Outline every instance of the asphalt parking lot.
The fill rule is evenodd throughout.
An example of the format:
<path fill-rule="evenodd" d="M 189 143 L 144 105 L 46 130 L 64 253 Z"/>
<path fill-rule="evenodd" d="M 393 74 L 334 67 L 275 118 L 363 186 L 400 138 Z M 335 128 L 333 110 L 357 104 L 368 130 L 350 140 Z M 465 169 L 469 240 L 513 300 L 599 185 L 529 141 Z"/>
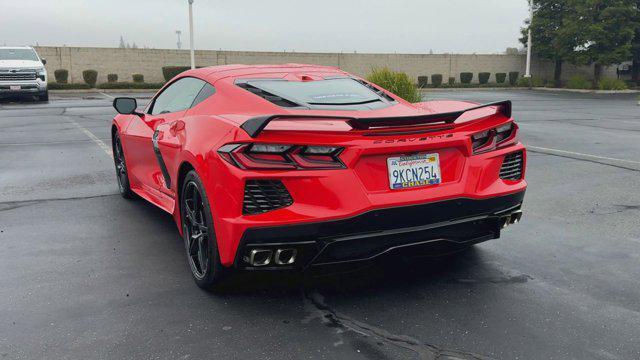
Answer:
<path fill-rule="evenodd" d="M 177 231 L 170 216 L 142 201 L 127 201 L 119 197 L 109 147 L 109 123 L 114 114 L 109 94 L 54 95 L 48 104 L 0 102 L 0 359 L 178 358 L 347 359 L 640 359 L 640 111 L 635 94 L 603 95 L 524 91 L 427 92 L 426 98 L 468 99 L 483 102 L 512 98 L 523 141 L 530 146 L 527 179 L 529 183 L 522 222 L 506 230 L 500 239 L 476 245 L 474 249 L 454 257 L 385 262 L 362 271 L 316 278 L 249 274 L 237 277 L 236 287 L 218 295 L 201 291 L 192 280 Z"/>

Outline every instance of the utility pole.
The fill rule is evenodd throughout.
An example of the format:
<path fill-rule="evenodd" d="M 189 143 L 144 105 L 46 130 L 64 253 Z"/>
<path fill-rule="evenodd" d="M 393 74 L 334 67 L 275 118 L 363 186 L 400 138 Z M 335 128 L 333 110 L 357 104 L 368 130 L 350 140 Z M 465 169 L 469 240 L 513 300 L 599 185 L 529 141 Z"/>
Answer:
<path fill-rule="evenodd" d="M 530 23 L 528 31 L 527 53 L 526 66 L 525 78 L 529 78 L 529 88 L 532 88 L 532 82 L 530 69 L 531 67 L 531 62 L 532 40 L 532 33 L 533 11 L 533 0 L 529 0 L 530 16 Z"/>
<path fill-rule="evenodd" d="M 191 69 L 195 69 L 194 45 L 193 32 L 193 12 L 192 7 L 194 0 L 188 0 L 189 8 L 189 18 L 190 40 L 190 51 Z"/>
<path fill-rule="evenodd" d="M 176 30 L 175 33 L 176 33 L 178 38 L 177 43 L 177 49 L 180 50 L 182 45 L 181 38 L 181 30 Z"/>

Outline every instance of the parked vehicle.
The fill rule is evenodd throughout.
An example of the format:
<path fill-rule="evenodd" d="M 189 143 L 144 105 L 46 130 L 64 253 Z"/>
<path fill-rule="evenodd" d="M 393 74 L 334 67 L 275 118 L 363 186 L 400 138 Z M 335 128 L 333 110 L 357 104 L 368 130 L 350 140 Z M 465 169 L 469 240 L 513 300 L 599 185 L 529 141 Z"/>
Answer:
<path fill-rule="evenodd" d="M 184 240 L 187 258 L 196 283 L 205 289 L 214 286 L 229 269 L 273 270 L 299 269 L 366 261 L 405 249 L 414 254 L 432 254 L 458 250 L 482 241 L 498 238 L 503 228 L 519 221 L 526 187 L 525 174 L 526 150 L 517 138 L 518 128 L 512 117 L 510 100 L 481 105 L 460 101 L 431 101 L 412 104 L 365 80 L 332 67 L 290 64 L 257 66 L 233 65 L 187 70 L 169 81 L 140 112 L 134 98 L 116 98 L 113 105 L 119 113 L 112 123 L 113 150 L 119 188 L 124 198 L 139 196 L 173 215 Z"/>
<path fill-rule="evenodd" d="M 46 60 L 40 58 L 35 50 L 31 47 L 0 47 L 0 97 L 19 96 L 36 96 L 39 100 L 48 101 L 47 77 L 47 72 L 45 68 Z"/>

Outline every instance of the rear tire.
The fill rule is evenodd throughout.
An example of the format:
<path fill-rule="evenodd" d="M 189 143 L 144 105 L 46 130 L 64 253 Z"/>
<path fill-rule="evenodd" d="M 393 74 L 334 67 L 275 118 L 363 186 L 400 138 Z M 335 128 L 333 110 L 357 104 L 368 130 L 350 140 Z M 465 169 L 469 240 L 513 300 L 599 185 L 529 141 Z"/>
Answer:
<path fill-rule="evenodd" d="M 130 183 L 125 159 L 125 155 L 122 146 L 120 138 L 118 132 L 116 131 L 113 136 L 113 156 L 115 165 L 119 191 L 122 197 L 126 199 L 133 199 L 135 196 L 133 192 L 130 187 Z"/>
<path fill-rule="evenodd" d="M 223 278 L 225 269 L 221 264 L 213 224 L 210 204 L 202 183 L 196 172 L 192 169 L 185 176 L 181 189 L 180 204 L 182 231 L 188 263 L 194 280 L 199 287 L 210 291 L 219 284 Z"/>

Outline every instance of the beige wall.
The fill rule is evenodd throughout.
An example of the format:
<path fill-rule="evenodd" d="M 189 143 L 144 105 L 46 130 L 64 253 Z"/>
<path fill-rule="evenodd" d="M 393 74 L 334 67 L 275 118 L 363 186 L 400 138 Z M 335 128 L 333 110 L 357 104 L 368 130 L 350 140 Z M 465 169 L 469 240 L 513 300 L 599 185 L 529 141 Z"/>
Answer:
<path fill-rule="evenodd" d="M 525 55 L 473 54 L 369 54 L 347 53 L 301 53 L 199 50 L 195 52 L 196 66 L 205 66 L 231 64 L 263 64 L 302 63 L 337 66 L 344 70 L 365 77 L 373 67 L 387 66 L 394 70 L 405 72 L 415 79 L 421 75 L 442 74 L 445 82 L 451 76 L 455 76 L 458 82 L 460 72 L 474 72 L 474 82 L 478 81 L 478 72 L 492 72 L 490 82 L 495 81 L 494 74 L 498 72 L 518 71 L 523 75 L 525 68 Z M 40 46 L 36 48 L 40 56 L 47 60 L 47 69 L 53 82 L 53 71 L 61 68 L 69 70 L 69 82 L 82 82 L 82 70 L 93 69 L 98 71 L 98 83 L 105 82 L 108 73 L 118 74 L 120 81 L 130 81 L 133 73 L 143 73 L 146 82 L 164 82 L 161 67 L 169 65 L 190 65 L 189 50 L 153 49 L 136 49 Z M 546 61 L 533 60 L 532 67 L 532 75 L 550 79 L 553 75 L 553 64 Z M 589 67 L 565 66 L 564 78 L 576 73 L 591 76 L 592 72 Z M 604 76 L 615 76 L 615 68 L 609 68 Z"/>

